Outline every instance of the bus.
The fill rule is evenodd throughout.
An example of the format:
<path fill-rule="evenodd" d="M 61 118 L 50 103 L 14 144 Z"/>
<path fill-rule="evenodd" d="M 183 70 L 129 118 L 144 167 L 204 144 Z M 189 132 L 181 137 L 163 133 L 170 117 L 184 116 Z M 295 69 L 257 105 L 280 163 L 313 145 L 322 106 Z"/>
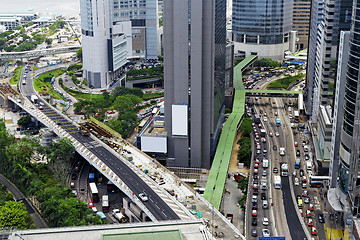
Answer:
<path fill-rule="evenodd" d="M 297 123 L 299 122 L 299 112 L 298 111 L 294 111 L 294 122 Z"/>
<path fill-rule="evenodd" d="M 98 190 L 95 183 L 94 182 L 90 182 L 92 183 L 89 183 L 91 196 L 92 202 L 99 202 L 99 197 Z"/>
<path fill-rule="evenodd" d="M 103 195 L 102 198 L 102 211 L 104 212 L 108 212 L 109 210 L 109 199 L 108 195 Z"/>
<path fill-rule="evenodd" d="M 310 180 L 309 186 L 311 187 L 309 188 L 319 188 L 323 187 L 323 183 L 322 181 L 314 180 Z"/>
<path fill-rule="evenodd" d="M 281 122 L 280 118 L 276 118 L 276 126 L 279 126 L 277 127 L 281 126 Z"/>

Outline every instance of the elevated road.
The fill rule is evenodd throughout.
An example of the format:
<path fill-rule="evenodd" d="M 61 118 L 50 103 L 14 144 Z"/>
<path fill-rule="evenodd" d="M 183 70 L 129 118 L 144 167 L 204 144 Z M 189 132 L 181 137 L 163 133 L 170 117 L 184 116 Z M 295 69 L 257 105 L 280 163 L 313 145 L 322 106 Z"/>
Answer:
<path fill-rule="evenodd" d="M 68 47 L 52 48 L 39 50 L 35 50 L 19 52 L 1 52 L 0 55 L 0 60 L 7 61 L 7 60 L 11 60 L 25 58 L 33 58 L 45 56 L 50 56 L 52 55 L 65 53 L 76 52 L 82 46 L 70 46 Z"/>
<path fill-rule="evenodd" d="M 77 129 L 78 126 L 65 116 L 40 99 L 38 105 L 34 105 L 30 100 L 31 95 L 36 94 L 32 85 L 32 79 L 28 79 L 26 85 L 20 85 L 22 96 L 11 96 L 7 98 L 12 101 L 55 132 L 58 136 L 68 138 L 72 143 L 77 151 L 92 165 L 96 168 L 109 179 L 131 199 L 135 203 L 139 206 L 152 221 L 173 220 L 187 220 L 192 219 L 189 215 L 188 211 L 168 195 L 164 194 L 158 195 L 163 191 L 149 178 L 134 166 L 127 160 L 96 138 L 92 136 L 82 136 Z M 149 201 L 143 202 L 137 196 L 142 192 L 146 192 L 149 197 Z M 31 77 L 32 73 L 27 75 Z"/>

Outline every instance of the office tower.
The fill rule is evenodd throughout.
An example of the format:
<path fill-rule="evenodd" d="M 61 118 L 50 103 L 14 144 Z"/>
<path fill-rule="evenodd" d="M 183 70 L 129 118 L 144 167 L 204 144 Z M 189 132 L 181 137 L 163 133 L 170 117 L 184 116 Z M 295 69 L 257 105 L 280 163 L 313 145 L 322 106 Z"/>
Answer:
<path fill-rule="evenodd" d="M 293 0 L 293 20 L 292 29 L 293 31 L 297 31 L 297 39 L 298 37 L 297 46 L 297 50 L 302 50 L 308 48 L 309 25 L 310 21 L 311 0 Z"/>
<path fill-rule="evenodd" d="M 235 46 L 235 54 L 244 57 L 253 54 L 257 54 L 261 58 L 268 57 L 278 61 L 282 61 L 284 57 L 284 53 L 289 49 L 289 44 L 290 32 L 292 28 L 293 5 L 293 1 L 281 0 L 258 1 L 248 0 L 233 0 L 233 10 L 232 21 L 233 39 Z"/>
<path fill-rule="evenodd" d="M 81 0 L 80 5 L 82 36 L 83 67 L 84 71 L 84 78 L 88 81 L 90 86 L 97 88 L 102 88 L 106 86 L 123 71 L 124 66 L 127 62 L 127 56 L 131 51 L 131 21 L 126 21 L 116 22 L 112 13 L 113 8 L 112 4 L 104 0 L 95 1 L 87 0 Z"/>
<path fill-rule="evenodd" d="M 114 21 L 131 21 L 132 31 L 132 58 L 139 58 L 148 60 L 157 59 L 158 54 L 158 37 L 157 33 L 159 25 L 158 20 L 158 0 L 112 0 L 113 4 L 113 9 Z"/>
<path fill-rule="evenodd" d="M 313 94 L 310 98 L 312 101 L 312 114 L 311 118 L 312 122 L 316 122 L 318 117 L 319 107 L 321 105 L 333 105 L 333 97 L 336 75 L 336 59 L 338 55 L 338 48 L 340 31 L 347 31 L 350 29 L 352 6 L 352 0 L 326 0 L 324 6 L 324 16 L 323 20 L 319 26 L 317 40 L 319 43 L 317 45 L 315 61 L 314 81 L 312 85 L 312 89 L 307 89 L 307 94 Z"/>
<path fill-rule="evenodd" d="M 354 214 L 358 214 L 358 209 L 360 206 L 359 162 L 360 154 L 360 77 L 360 53 L 359 42 L 360 30 L 358 26 L 358 20 L 360 17 L 360 0 L 354 0 L 352 22 L 350 33 L 349 57 L 347 65 L 347 70 L 345 86 L 344 112 L 341 133 L 341 137 L 339 155 L 340 159 L 339 163 L 338 180 L 338 187 L 343 194 L 349 197 Z"/>
<path fill-rule="evenodd" d="M 224 96 L 226 29 L 226 0 L 177 0 L 175 1 L 164 1 L 164 42 L 165 106 L 165 126 L 168 136 L 168 155 L 167 164 L 171 166 L 202 168 L 211 168 L 211 157 L 214 153 L 219 134 L 224 117 Z"/>
<path fill-rule="evenodd" d="M 313 0 L 312 3 L 310 22 L 308 52 L 307 65 L 306 82 L 306 86 L 305 91 L 306 97 L 304 102 L 305 104 L 305 110 L 306 114 L 310 115 L 312 111 L 312 98 L 313 92 L 312 94 L 315 72 L 315 65 L 317 45 L 319 44 L 318 40 L 319 27 L 323 19 L 323 9 L 325 0 Z"/>
<path fill-rule="evenodd" d="M 335 97 L 334 102 L 332 127 L 331 144 L 330 156 L 329 175 L 331 178 L 330 183 L 330 187 L 332 188 L 336 187 L 337 173 L 338 171 L 339 159 L 340 139 L 342 122 L 344 111 L 344 106 L 345 82 L 347 71 L 347 67 L 349 55 L 349 43 L 350 31 L 341 31 L 340 35 L 339 44 L 339 50 L 337 71 L 336 82 Z"/>
<path fill-rule="evenodd" d="M 114 79 L 122 73 L 128 58 L 145 59 L 156 59 L 158 55 L 158 38 L 157 33 L 158 27 L 157 4 L 157 0 L 134 0 L 130 1 L 116 0 L 109 1 L 103 0 L 91 1 L 93 0 L 81 0 L 80 5 L 82 32 L 83 59 L 84 75 L 85 79 L 95 88 L 101 88 L 105 87 Z"/>

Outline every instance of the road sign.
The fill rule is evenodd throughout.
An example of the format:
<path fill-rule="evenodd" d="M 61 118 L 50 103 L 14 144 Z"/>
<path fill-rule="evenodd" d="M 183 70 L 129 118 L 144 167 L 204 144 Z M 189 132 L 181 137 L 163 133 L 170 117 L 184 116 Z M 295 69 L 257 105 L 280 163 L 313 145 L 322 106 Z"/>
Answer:
<path fill-rule="evenodd" d="M 285 237 L 259 237 L 259 240 L 285 240 Z"/>

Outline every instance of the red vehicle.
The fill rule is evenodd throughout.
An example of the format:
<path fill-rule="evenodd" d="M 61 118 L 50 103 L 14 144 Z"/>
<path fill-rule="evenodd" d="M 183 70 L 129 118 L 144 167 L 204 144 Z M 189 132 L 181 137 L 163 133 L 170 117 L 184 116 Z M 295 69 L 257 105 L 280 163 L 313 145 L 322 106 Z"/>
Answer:
<path fill-rule="evenodd" d="M 306 212 L 306 218 L 311 218 L 311 212 L 312 211 L 308 210 Z"/>
<path fill-rule="evenodd" d="M 315 227 L 312 227 L 311 232 L 312 235 L 317 235 L 317 231 Z"/>
<path fill-rule="evenodd" d="M 308 219 L 308 226 L 311 227 L 313 226 L 313 222 L 312 219 Z"/>

